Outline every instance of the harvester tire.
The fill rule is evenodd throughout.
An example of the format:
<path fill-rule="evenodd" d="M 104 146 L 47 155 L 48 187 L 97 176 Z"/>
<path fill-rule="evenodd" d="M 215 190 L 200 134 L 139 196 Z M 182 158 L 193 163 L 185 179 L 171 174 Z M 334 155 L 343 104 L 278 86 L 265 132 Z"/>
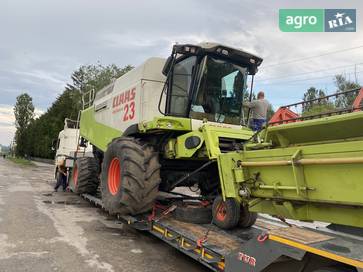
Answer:
<path fill-rule="evenodd" d="M 214 224 L 223 229 L 231 229 L 237 226 L 239 222 L 240 216 L 240 205 L 236 200 L 232 198 L 227 198 L 224 202 L 223 197 L 219 196 L 214 199 L 212 210 L 213 220 Z"/>
<path fill-rule="evenodd" d="M 90 194 L 96 194 L 99 185 L 98 172 L 99 167 L 96 160 L 92 157 L 80 157 L 75 160 L 74 165 L 69 177 L 69 187 L 74 193 L 81 194 L 85 193 Z"/>
<path fill-rule="evenodd" d="M 240 215 L 239 224 L 238 224 L 240 227 L 247 228 L 251 226 L 256 222 L 257 218 L 257 213 L 249 211 L 247 206 L 241 206 L 240 211 Z"/>
<path fill-rule="evenodd" d="M 212 219 L 212 211 L 211 207 L 206 207 L 198 205 L 188 205 L 186 206 L 180 206 L 176 208 L 175 213 L 175 219 L 185 222 L 189 223 L 200 224 L 207 224 L 211 223 Z"/>
<path fill-rule="evenodd" d="M 154 151 L 153 147 L 149 144 L 145 144 L 131 137 L 121 137 L 113 140 L 109 145 L 105 153 L 102 165 L 101 182 L 101 191 L 104 208 L 111 214 L 129 214 L 134 215 L 143 213 L 152 209 L 155 200 L 158 194 L 160 181 L 160 167 L 158 153 Z"/>

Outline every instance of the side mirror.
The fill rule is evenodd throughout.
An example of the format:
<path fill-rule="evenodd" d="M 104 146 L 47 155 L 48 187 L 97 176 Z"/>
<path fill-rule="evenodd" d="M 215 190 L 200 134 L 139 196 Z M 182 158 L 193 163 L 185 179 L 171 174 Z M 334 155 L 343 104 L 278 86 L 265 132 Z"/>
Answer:
<path fill-rule="evenodd" d="M 171 56 L 169 56 L 166 61 L 162 70 L 162 74 L 165 76 L 167 76 L 169 72 L 173 61 L 173 57 Z"/>
<path fill-rule="evenodd" d="M 81 137 L 80 141 L 79 146 L 85 148 L 87 147 L 87 140 L 82 137 Z"/>

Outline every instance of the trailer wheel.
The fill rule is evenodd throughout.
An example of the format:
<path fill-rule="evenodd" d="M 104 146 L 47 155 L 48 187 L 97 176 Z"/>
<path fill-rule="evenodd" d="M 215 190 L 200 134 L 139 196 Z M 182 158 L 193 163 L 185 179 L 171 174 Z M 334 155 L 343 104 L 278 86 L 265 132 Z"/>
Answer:
<path fill-rule="evenodd" d="M 220 196 L 219 196 L 214 199 L 212 210 L 213 220 L 214 224 L 223 229 L 229 229 L 233 228 L 237 226 L 240 218 L 240 205 L 236 200 L 232 198 L 227 198 L 224 202 L 222 197 Z"/>
<path fill-rule="evenodd" d="M 239 226 L 244 227 L 242 228 L 247 228 L 251 226 L 256 222 L 257 218 L 257 213 L 249 211 L 247 206 L 242 206 L 241 204 L 240 213 Z"/>
<path fill-rule="evenodd" d="M 72 191 L 78 194 L 88 193 L 89 194 L 96 194 L 99 183 L 98 174 L 98 167 L 97 162 L 94 158 L 90 157 L 82 157 L 75 160 L 74 166 L 69 178 L 69 186 Z"/>
<path fill-rule="evenodd" d="M 103 205 L 108 212 L 112 214 L 130 214 L 134 215 L 149 211 L 153 206 L 154 201 L 158 194 L 158 189 L 160 182 L 160 165 L 158 159 L 158 153 L 156 153 L 151 145 L 142 143 L 131 137 L 122 137 L 113 140 L 109 145 L 104 155 L 104 159 L 102 164 L 101 183 L 101 189 Z"/>
<path fill-rule="evenodd" d="M 211 207 L 206 207 L 198 205 L 189 205 L 185 206 L 180 206 L 176 208 L 175 213 L 175 219 L 185 222 L 197 224 L 207 224 L 211 223 L 212 219 L 212 211 Z"/>

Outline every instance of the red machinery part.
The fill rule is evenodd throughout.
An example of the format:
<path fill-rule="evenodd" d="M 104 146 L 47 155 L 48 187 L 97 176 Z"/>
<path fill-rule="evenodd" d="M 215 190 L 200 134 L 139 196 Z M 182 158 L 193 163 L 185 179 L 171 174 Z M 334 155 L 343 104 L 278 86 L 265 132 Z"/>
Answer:
<path fill-rule="evenodd" d="M 363 98 L 363 88 L 361 88 L 356 98 L 353 103 L 353 111 L 358 111 L 362 110 L 362 106 Z"/>
<path fill-rule="evenodd" d="M 294 119 L 299 117 L 300 116 L 296 113 L 285 107 L 280 107 L 275 113 L 272 117 L 269 122 L 269 125 L 278 125 L 284 123 L 295 122 L 298 120 L 294 120 Z"/>

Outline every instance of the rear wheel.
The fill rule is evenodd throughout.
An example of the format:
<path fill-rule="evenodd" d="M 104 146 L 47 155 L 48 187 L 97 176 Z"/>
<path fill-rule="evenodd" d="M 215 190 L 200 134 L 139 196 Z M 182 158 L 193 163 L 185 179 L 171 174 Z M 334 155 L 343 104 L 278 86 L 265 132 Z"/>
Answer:
<path fill-rule="evenodd" d="M 220 196 L 216 197 L 213 203 L 212 213 L 213 217 L 213 223 L 219 227 L 223 229 L 229 229 L 233 228 L 237 226 L 240 218 L 240 205 L 236 200 L 232 198 L 227 198 L 224 202 L 223 197 Z"/>
<path fill-rule="evenodd" d="M 72 191 L 78 194 L 86 193 L 91 194 L 96 194 L 99 183 L 98 174 L 98 166 L 97 162 L 94 158 L 90 157 L 82 157 L 75 160 L 74 166 L 69 178 L 69 186 Z"/>
<path fill-rule="evenodd" d="M 158 194 L 158 187 L 160 183 L 160 165 L 158 161 L 158 153 L 154 152 L 153 147 L 147 144 L 142 143 L 133 138 L 127 137 L 122 137 L 113 140 L 109 145 L 104 155 L 104 159 L 102 164 L 101 185 L 102 200 L 106 210 L 113 214 L 117 213 L 122 214 L 131 214 L 133 215 L 145 212 L 151 209 Z"/>

